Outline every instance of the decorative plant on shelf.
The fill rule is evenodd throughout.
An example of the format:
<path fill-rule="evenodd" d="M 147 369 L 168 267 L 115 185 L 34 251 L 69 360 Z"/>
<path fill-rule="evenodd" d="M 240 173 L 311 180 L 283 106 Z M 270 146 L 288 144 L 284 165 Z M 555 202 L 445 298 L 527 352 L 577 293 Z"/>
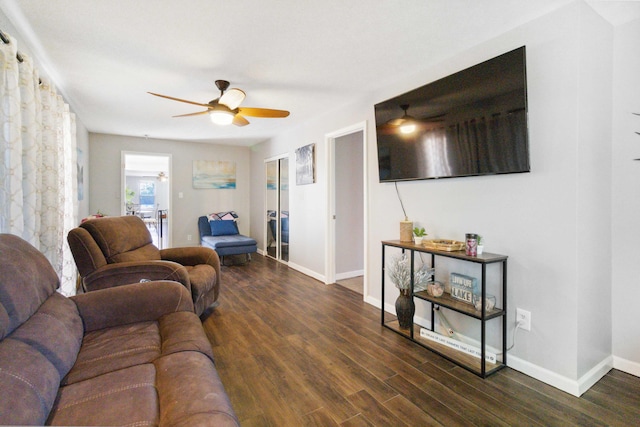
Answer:
<path fill-rule="evenodd" d="M 421 244 L 423 239 L 427 234 L 424 228 L 422 227 L 415 227 L 413 228 L 414 240 L 415 244 Z"/>
<path fill-rule="evenodd" d="M 477 245 L 476 249 L 477 251 L 477 255 L 481 255 L 483 252 L 484 241 L 483 236 L 479 235 L 477 235 Z"/>
<path fill-rule="evenodd" d="M 406 329 L 411 326 L 415 312 L 415 306 L 411 292 L 411 271 L 410 262 L 404 253 L 393 258 L 387 266 L 387 272 L 391 280 L 395 285 L 399 289 L 400 293 L 395 303 L 396 313 L 400 328 Z M 423 265 L 414 273 L 414 291 L 424 290 L 433 274 L 433 269 Z"/>

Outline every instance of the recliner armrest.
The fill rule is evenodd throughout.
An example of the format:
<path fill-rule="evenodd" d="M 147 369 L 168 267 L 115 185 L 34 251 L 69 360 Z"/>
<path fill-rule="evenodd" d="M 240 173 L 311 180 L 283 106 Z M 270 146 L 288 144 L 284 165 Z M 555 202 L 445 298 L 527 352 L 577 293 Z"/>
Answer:
<path fill-rule="evenodd" d="M 147 321 L 154 321 L 167 314 L 182 311 L 193 312 L 194 310 L 190 292 L 179 283 L 170 281 L 153 281 L 155 282 L 138 283 L 81 294 L 71 297 L 77 307 L 84 324 L 85 332 L 122 325 Z"/>
<path fill-rule="evenodd" d="M 180 283 L 190 292 L 191 288 L 187 270 L 180 264 L 172 261 L 156 260 L 150 261 L 139 261 L 125 262 L 105 265 L 82 279 L 85 291 L 92 291 L 120 286 L 138 282 L 143 279 L 147 280 L 156 281 L 161 280 L 176 281 Z"/>
<path fill-rule="evenodd" d="M 162 249 L 160 251 L 160 255 L 163 260 L 176 262 L 182 265 L 193 266 L 201 264 L 207 264 L 213 266 L 219 276 L 220 272 L 220 263 L 218 254 L 213 249 L 199 246 L 195 246 L 191 247 L 182 247 Z"/>

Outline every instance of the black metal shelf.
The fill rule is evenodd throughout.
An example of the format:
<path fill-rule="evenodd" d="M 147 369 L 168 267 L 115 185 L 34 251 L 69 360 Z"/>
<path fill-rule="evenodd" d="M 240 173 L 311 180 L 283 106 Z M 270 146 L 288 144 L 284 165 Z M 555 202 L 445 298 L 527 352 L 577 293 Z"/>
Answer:
<path fill-rule="evenodd" d="M 485 253 L 474 257 L 466 255 L 465 251 L 442 251 L 407 242 L 392 240 L 382 242 L 382 294 L 381 325 L 436 353 L 475 374 L 484 378 L 505 367 L 507 362 L 506 322 L 507 304 L 507 256 L 489 253 Z M 411 252 L 412 297 L 431 303 L 431 331 L 434 331 L 435 317 L 435 311 L 440 307 L 446 308 L 460 314 L 480 321 L 481 327 L 481 356 L 478 358 L 421 336 L 420 329 L 428 329 L 411 322 L 410 328 L 402 329 L 394 316 L 385 316 L 384 304 L 385 286 L 385 255 L 387 247 L 392 247 Z M 431 255 L 431 267 L 435 267 L 436 257 L 442 257 L 480 264 L 482 272 L 480 282 L 481 296 L 483 303 L 480 310 L 476 310 L 474 306 L 455 299 L 446 293 L 438 297 L 429 296 L 426 291 L 413 292 L 414 252 L 427 253 Z M 485 306 L 487 282 L 486 271 L 487 264 L 501 263 L 502 269 L 502 308 L 494 308 L 487 311 Z M 502 358 L 494 363 L 486 360 L 486 322 L 494 319 L 500 319 L 502 323 Z"/>

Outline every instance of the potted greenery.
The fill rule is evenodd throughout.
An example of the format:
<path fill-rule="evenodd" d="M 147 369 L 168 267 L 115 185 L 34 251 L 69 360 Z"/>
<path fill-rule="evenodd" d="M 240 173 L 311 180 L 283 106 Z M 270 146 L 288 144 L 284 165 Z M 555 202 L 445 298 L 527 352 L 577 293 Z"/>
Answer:
<path fill-rule="evenodd" d="M 125 189 L 125 199 L 127 211 L 132 211 L 133 209 L 133 201 L 135 194 L 135 193 L 132 189 L 127 186 Z"/>
<path fill-rule="evenodd" d="M 421 245 L 422 243 L 423 238 L 427 235 L 424 228 L 422 227 L 414 227 L 413 229 L 414 239 L 414 243 L 417 245 Z"/>
<path fill-rule="evenodd" d="M 483 238 L 481 235 L 477 235 L 477 255 L 478 255 L 482 254 L 484 245 Z"/>

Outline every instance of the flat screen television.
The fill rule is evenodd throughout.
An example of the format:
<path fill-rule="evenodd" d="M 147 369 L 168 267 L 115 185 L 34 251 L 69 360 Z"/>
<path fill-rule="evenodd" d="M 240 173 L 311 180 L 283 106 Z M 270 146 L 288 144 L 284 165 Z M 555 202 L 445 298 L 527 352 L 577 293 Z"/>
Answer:
<path fill-rule="evenodd" d="M 528 141 L 526 68 L 526 51 L 524 46 L 375 105 L 375 113 L 379 174 L 380 182 L 530 172 Z"/>

